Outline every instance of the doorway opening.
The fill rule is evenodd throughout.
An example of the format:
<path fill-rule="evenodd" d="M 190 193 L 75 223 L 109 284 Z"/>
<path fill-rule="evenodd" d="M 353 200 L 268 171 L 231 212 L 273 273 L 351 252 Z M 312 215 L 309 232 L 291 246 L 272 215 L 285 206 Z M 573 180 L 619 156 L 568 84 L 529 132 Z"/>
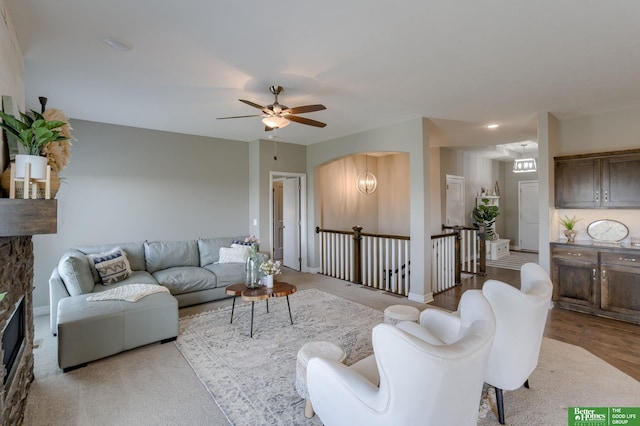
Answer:
<path fill-rule="evenodd" d="M 278 172 L 272 171 L 270 175 L 270 183 L 271 191 L 269 216 L 271 243 L 271 257 L 276 260 L 281 260 L 284 267 L 304 272 L 307 268 L 307 255 L 306 240 L 307 228 L 306 219 L 307 215 L 306 208 L 306 175 L 301 173 Z"/>

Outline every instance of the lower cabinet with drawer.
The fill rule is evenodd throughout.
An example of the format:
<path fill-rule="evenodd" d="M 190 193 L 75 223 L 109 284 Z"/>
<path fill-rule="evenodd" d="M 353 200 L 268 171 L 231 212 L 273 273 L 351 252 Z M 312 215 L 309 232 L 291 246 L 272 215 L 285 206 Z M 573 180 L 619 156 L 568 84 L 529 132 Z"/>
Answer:
<path fill-rule="evenodd" d="M 559 243 L 551 243 L 552 263 L 552 280 L 554 284 L 553 300 L 558 307 L 612 318 L 640 324 L 640 250 L 617 247 L 601 247 L 583 246 Z"/>

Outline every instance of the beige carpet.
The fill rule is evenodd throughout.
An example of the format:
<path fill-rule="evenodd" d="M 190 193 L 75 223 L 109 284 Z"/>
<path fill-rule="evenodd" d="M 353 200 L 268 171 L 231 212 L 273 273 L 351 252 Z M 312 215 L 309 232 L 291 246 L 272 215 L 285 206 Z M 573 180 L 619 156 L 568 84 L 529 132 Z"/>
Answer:
<path fill-rule="evenodd" d="M 228 421 L 174 344 L 154 344 L 91 363 L 87 367 L 65 374 L 56 365 L 57 341 L 49 334 L 48 316 L 35 317 L 35 336 L 39 346 L 35 351 L 35 379 L 31 388 L 24 425 L 34 426 L 169 425 L 228 425 Z M 567 425 L 566 407 L 574 405 L 597 406 L 619 405 L 639 406 L 640 386 L 638 382 L 583 349 L 545 338 L 542 351 L 540 366 L 531 377 L 531 390 L 522 389 L 505 393 L 507 425 Z M 363 303 L 380 311 L 392 304 L 403 303 L 425 308 L 403 298 L 349 284 L 342 281 L 314 274 L 295 273 L 285 270 L 284 280 L 297 285 L 298 289 L 319 288 L 344 298 Z M 181 317 L 224 307 L 230 307 L 231 301 L 227 300 L 181 309 Z M 493 414 L 478 420 L 480 425 L 499 426 Z M 256 322 L 256 337 L 261 334 L 260 323 Z M 294 322 L 298 312 L 293 304 Z M 539 420 L 551 419 L 549 423 L 540 423 Z M 239 328 L 243 331 L 244 324 L 238 323 Z"/>

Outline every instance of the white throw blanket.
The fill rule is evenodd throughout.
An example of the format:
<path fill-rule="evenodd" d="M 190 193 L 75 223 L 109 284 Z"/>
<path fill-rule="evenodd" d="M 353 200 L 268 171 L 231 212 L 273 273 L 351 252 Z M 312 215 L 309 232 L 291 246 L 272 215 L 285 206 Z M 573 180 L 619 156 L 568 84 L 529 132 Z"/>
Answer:
<path fill-rule="evenodd" d="M 104 291 L 92 294 L 87 297 L 87 301 L 95 301 L 118 300 L 131 302 L 135 302 L 142 298 L 151 294 L 162 292 L 170 292 L 167 288 L 159 285 L 151 284 L 128 284 Z"/>

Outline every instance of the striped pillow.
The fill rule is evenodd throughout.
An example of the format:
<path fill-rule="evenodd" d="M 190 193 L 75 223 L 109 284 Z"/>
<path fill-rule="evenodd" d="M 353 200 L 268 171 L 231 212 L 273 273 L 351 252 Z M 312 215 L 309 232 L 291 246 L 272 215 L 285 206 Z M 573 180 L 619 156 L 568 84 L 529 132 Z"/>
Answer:
<path fill-rule="evenodd" d="M 125 251 L 118 247 L 104 253 L 89 255 L 99 275 L 103 285 L 113 284 L 123 280 L 131 274 L 131 269 Z"/>

